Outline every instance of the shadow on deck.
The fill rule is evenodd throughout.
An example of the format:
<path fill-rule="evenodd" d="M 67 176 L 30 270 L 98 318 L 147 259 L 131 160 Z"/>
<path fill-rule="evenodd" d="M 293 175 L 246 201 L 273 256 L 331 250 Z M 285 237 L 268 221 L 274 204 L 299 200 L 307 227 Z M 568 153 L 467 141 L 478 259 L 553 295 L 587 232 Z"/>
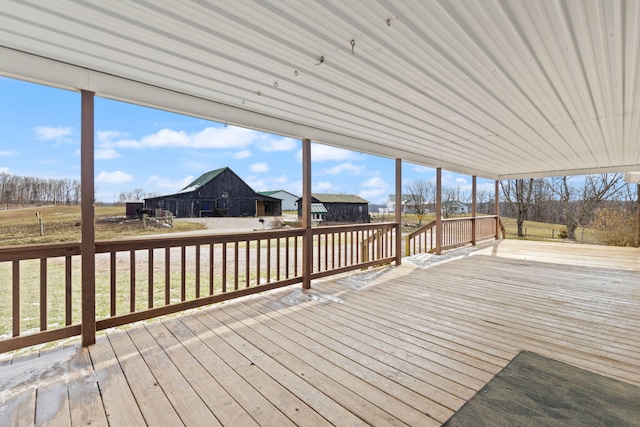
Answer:
<path fill-rule="evenodd" d="M 81 349 L 74 340 L 61 347 L 0 358 L 0 425 L 30 425 L 51 422 L 61 425 L 237 425 L 441 425 L 524 349 L 640 387 L 640 253 L 638 249 L 512 241 L 502 241 L 479 248 L 454 251 L 442 257 L 411 257 L 401 266 L 314 282 L 310 291 L 289 287 L 105 334 L 90 349 Z"/>

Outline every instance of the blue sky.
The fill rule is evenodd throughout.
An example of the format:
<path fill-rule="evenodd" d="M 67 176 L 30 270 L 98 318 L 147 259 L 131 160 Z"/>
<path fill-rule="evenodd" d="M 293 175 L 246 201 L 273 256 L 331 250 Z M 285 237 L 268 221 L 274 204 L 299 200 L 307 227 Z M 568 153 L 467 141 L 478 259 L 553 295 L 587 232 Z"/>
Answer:
<path fill-rule="evenodd" d="M 297 140 L 111 100 L 95 98 L 95 169 L 96 197 L 98 201 L 113 202 L 122 193 L 141 187 L 145 192 L 169 194 L 179 190 L 203 173 L 227 165 L 257 191 L 282 189 L 298 195 L 301 191 L 301 142 Z M 0 159 L 0 172 L 44 178 L 80 178 L 80 94 L 36 84 L 0 77 L 0 114 L 1 118 Z M 373 203 L 384 203 L 388 194 L 394 193 L 394 160 L 312 143 L 312 192 L 358 194 Z M 435 180 L 435 169 L 404 163 L 402 180 Z M 471 177 L 443 171 L 443 185 L 469 190 Z M 479 179 L 479 185 L 493 188 L 493 182 Z"/>

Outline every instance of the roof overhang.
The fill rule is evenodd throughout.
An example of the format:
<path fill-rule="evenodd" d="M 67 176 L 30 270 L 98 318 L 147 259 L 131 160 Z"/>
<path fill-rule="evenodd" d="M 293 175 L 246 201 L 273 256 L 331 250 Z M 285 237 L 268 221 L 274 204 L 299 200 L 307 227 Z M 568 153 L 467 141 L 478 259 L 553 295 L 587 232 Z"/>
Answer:
<path fill-rule="evenodd" d="M 339 0 L 192 2 L 88 2 L 79 0 L 5 2 L 0 10 L 0 74 L 74 90 L 85 89 L 100 96 L 313 141 L 492 179 L 612 172 L 640 171 L 640 2 L 547 0 L 455 2 L 437 1 L 412 1 L 346 2 Z"/>

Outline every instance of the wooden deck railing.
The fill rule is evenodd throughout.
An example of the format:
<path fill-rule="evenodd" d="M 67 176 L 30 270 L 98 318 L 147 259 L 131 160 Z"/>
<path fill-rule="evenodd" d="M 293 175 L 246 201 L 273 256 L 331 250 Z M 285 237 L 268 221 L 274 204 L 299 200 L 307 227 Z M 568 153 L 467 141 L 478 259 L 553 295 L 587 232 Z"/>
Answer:
<path fill-rule="evenodd" d="M 101 330 L 297 283 L 302 283 L 302 237 L 305 229 L 295 229 L 187 237 L 133 239 L 96 242 L 96 329 Z M 0 279 L 10 282 L 11 298 L 0 298 L 0 353 L 81 334 L 80 257 L 80 243 L 60 244 L 30 245 L 0 248 Z M 394 223 L 370 224 L 313 228 L 312 279 L 391 262 L 395 260 L 394 241 L 399 226 Z"/>
<path fill-rule="evenodd" d="M 409 256 L 420 253 L 430 253 L 435 251 L 436 243 L 435 239 L 436 235 L 436 221 L 434 220 L 424 225 L 416 230 L 405 236 L 405 256 Z"/>
<path fill-rule="evenodd" d="M 497 217 L 493 215 L 487 216 L 476 217 L 448 218 L 442 220 L 442 250 L 446 250 L 473 243 L 473 223 L 475 220 L 475 242 L 496 237 L 496 221 Z M 436 221 L 431 221 L 420 228 L 414 231 L 405 237 L 405 255 L 408 256 L 420 253 L 433 253 L 436 249 Z M 499 224 L 503 239 L 505 237 L 504 228 L 500 220 Z"/>

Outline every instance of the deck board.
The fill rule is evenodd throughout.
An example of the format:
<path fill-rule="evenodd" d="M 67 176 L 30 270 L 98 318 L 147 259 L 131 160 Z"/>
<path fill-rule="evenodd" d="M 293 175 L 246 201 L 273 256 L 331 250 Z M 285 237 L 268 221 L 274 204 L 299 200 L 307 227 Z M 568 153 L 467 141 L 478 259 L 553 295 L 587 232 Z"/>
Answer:
<path fill-rule="evenodd" d="M 311 291 L 290 287 L 108 333 L 99 337 L 95 345 L 83 350 L 71 342 L 63 348 L 3 357 L 0 362 L 0 425 L 140 425 L 303 425 L 307 426 L 416 425 L 441 425 L 523 349 L 640 387 L 640 253 L 638 249 L 505 241 L 478 249 L 453 252 L 442 257 L 407 259 L 401 267 L 382 268 L 313 282 Z"/>

